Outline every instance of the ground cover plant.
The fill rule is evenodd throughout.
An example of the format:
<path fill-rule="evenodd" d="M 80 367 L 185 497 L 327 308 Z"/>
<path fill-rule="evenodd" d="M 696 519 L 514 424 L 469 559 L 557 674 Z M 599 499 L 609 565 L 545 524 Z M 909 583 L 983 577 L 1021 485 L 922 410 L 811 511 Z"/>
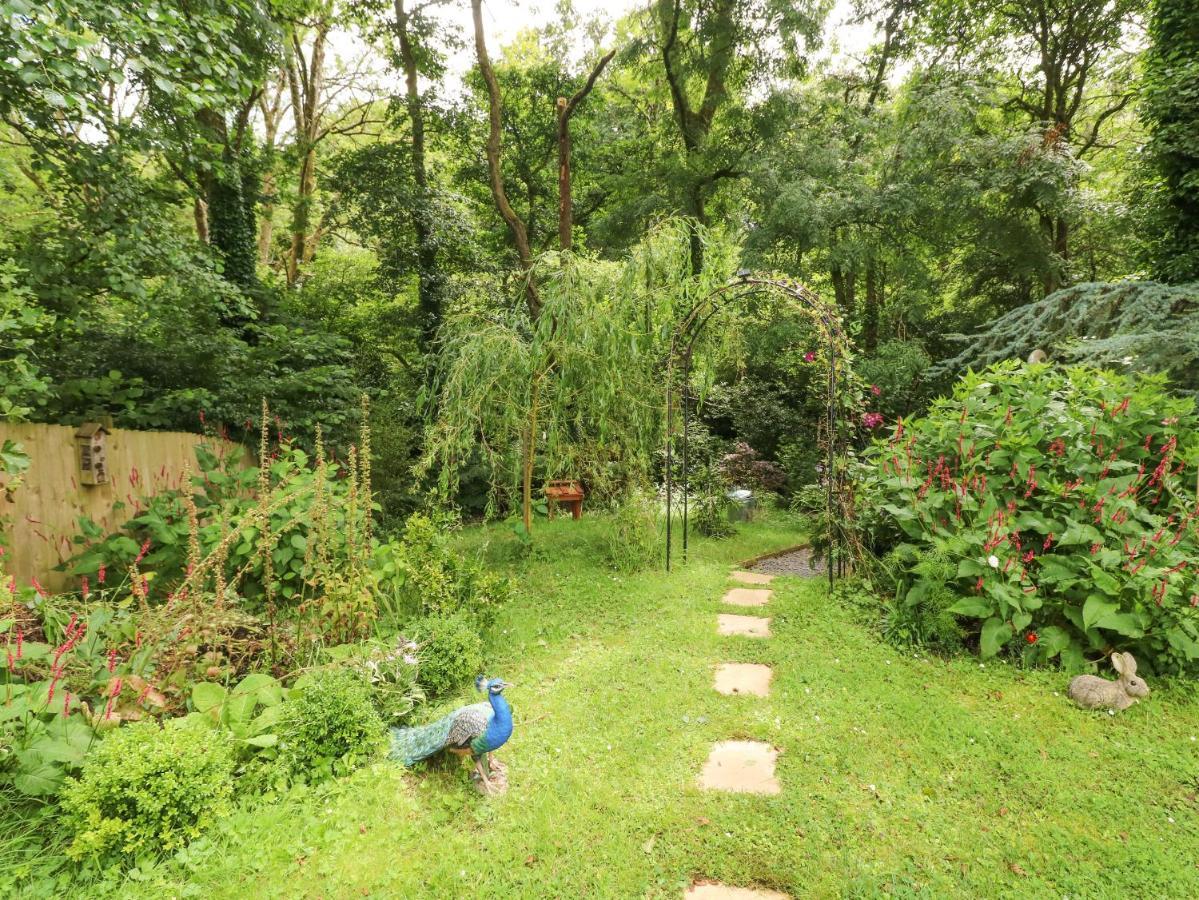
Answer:
<path fill-rule="evenodd" d="M 873 527 L 874 549 L 888 551 L 898 573 L 897 605 L 938 605 L 946 588 L 957 598 L 948 611 L 974 622 L 981 654 L 986 659 L 1010 644 L 1030 664 L 1058 658 L 1072 672 L 1103 658 L 1114 648 L 1130 651 L 1153 672 L 1194 674 L 1199 663 L 1199 573 L 1193 567 L 1199 548 L 1199 512 L 1195 492 L 1199 424 L 1191 399 L 1169 395 L 1161 378 L 1123 376 L 1101 370 L 1009 363 L 964 377 L 950 398 L 935 401 L 926 415 L 899 424 L 870 451 L 871 470 L 863 490 L 884 514 Z"/>

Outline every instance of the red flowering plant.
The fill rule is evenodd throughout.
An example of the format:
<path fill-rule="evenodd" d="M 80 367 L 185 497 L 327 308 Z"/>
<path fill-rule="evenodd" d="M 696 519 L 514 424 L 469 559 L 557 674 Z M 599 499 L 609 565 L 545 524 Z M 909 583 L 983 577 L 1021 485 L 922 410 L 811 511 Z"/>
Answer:
<path fill-rule="evenodd" d="M 1160 673 L 1199 673 L 1199 508 L 1194 491 L 1199 457 L 1199 421 L 1191 399 L 1170 395 L 1160 377 L 1129 377 L 1094 369 L 1020 365 L 1013 362 L 964 376 L 950 397 L 934 401 L 926 417 L 897 424 L 872 444 L 863 495 L 875 499 L 881 515 L 873 519 L 873 547 L 940 552 L 956 566 L 948 587 L 960 597 L 951 611 L 976 626 L 981 655 L 992 656 L 1011 641 L 1031 663 L 1058 658 L 1066 668 L 1077 671 L 1112 649 L 1130 650 L 1146 667 Z M 920 583 L 914 570 L 905 577 L 912 588 Z"/>
<path fill-rule="evenodd" d="M 139 648 L 131 618 L 123 611 L 97 606 L 84 613 L 65 611 L 72 606 L 82 610 L 79 596 L 57 596 L 33 586 L 18 591 L 8 577 L 0 577 L 0 608 L 31 608 L 41 624 L 36 632 L 26 632 L 28 621 L 11 617 L 0 620 L 0 651 L 4 662 L 0 674 L 0 786 L 8 786 L 29 797 L 47 797 L 56 794 L 65 778 L 79 769 L 100 730 L 160 709 L 164 699 L 141 674 L 150 667 L 149 646 Z"/>

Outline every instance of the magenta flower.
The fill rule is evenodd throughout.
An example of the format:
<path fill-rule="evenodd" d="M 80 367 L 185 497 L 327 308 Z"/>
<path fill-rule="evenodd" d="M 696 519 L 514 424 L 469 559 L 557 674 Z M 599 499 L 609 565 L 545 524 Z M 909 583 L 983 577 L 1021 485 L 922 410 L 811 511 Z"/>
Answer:
<path fill-rule="evenodd" d="M 803 358 L 805 362 L 812 363 L 815 359 L 816 355 L 815 351 L 810 350 L 804 354 Z"/>
<path fill-rule="evenodd" d="M 881 395 L 881 389 L 877 384 L 871 385 L 870 390 L 873 395 L 877 397 Z"/>
<path fill-rule="evenodd" d="M 879 428 L 884 422 L 884 418 L 880 413 L 874 412 L 867 412 L 862 417 L 862 424 L 865 428 L 872 429 Z"/>

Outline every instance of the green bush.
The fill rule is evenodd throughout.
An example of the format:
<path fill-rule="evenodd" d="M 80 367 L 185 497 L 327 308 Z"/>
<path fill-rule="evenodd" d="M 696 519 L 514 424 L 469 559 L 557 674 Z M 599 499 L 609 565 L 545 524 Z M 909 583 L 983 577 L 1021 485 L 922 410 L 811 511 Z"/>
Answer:
<path fill-rule="evenodd" d="M 659 558 L 662 545 L 658 527 L 658 504 L 655 498 L 645 492 L 635 492 L 627 496 L 623 504 L 616 509 L 604 533 L 606 558 L 616 570 L 625 573 L 636 572 L 655 564 Z"/>
<path fill-rule="evenodd" d="M 472 616 L 484 627 L 491 624 L 498 610 L 511 596 L 511 584 L 507 578 L 487 570 L 481 561 L 455 552 L 450 545 L 447 527 L 422 514 L 415 514 L 407 520 L 398 548 L 394 544 L 392 556 L 379 568 L 385 575 L 394 569 L 396 576 L 394 587 L 380 595 L 381 606 L 396 622 L 412 615 L 444 615 L 462 611 Z"/>
<path fill-rule="evenodd" d="M 878 440 L 868 454 L 873 467 L 860 486 L 860 496 L 888 515 L 875 518 L 871 538 L 876 550 L 907 543 L 911 562 L 900 575 L 921 602 L 935 602 L 941 587 L 957 597 L 950 610 L 971 624 L 984 658 L 1013 642 L 1031 663 L 1057 658 L 1069 669 L 1081 669 L 1113 648 L 1130 652 L 1155 672 L 1199 671 L 1199 547 L 1196 534 L 1195 467 L 1199 457 L 1199 422 L 1191 399 L 1169 395 L 1159 377 L 1125 377 L 1107 371 L 1006 363 L 964 378 L 949 399 L 937 400 L 926 417 L 896 426 L 889 439 Z M 920 567 L 931 550 L 949 566 Z"/>
<path fill-rule="evenodd" d="M 229 809 L 233 786 L 234 757 L 231 746 L 220 733 L 192 720 L 172 720 L 161 727 L 154 721 L 143 721 L 115 730 L 88 754 L 80 779 L 69 779 L 62 795 L 62 809 L 74 839 L 67 852 L 73 857 L 99 857 L 117 854 L 131 857 L 174 850 L 184 846 Z"/>
<path fill-rule="evenodd" d="M 959 599 L 950 587 L 956 572 L 956 564 L 936 551 L 917 553 L 899 551 L 889 561 L 901 567 L 904 574 L 897 586 L 893 601 L 885 607 L 882 630 L 884 638 L 899 648 L 915 646 L 947 652 L 962 650 L 965 631 L 952 609 Z"/>
<path fill-rule="evenodd" d="M 277 770 L 285 779 L 313 782 L 348 773 L 378 755 L 384 743 L 384 726 L 372 702 L 370 688 L 351 671 L 335 669 L 320 672 L 298 682 L 282 706 L 276 731 L 279 735 Z"/>
<path fill-rule="evenodd" d="M 483 668 L 483 655 L 482 642 L 474 622 L 462 612 L 429 616 L 417 622 L 412 631 L 412 636 L 420 646 L 420 661 L 417 681 L 430 697 L 444 696 L 456 690 L 464 681 L 477 675 Z"/>

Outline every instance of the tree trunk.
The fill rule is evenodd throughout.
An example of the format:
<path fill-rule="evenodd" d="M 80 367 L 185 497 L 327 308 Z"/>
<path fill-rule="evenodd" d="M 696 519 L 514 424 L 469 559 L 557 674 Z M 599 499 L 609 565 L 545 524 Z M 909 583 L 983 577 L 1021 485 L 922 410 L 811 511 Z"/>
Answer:
<path fill-rule="evenodd" d="M 276 179 L 273 173 L 268 171 L 263 175 L 262 192 L 262 214 L 259 224 L 257 243 L 259 263 L 264 266 L 269 265 L 271 248 L 273 237 L 273 217 L 277 195 Z"/>
<path fill-rule="evenodd" d="M 203 243 L 207 244 L 210 240 L 207 212 L 207 203 L 202 197 L 196 196 L 193 202 L 193 215 L 198 239 Z"/>
<path fill-rule="evenodd" d="M 538 408 L 540 384 L 540 375 L 535 375 L 531 393 L 531 403 L 522 463 L 522 517 L 526 535 L 531 537 L 532 513 L 532 481 L 537 441 Z"/>
<path fill-rule="evenodd" d="M 396 27 L 401 63 L 405 78 L 405 102 L 410 124 L 413 172 L 417 196 L 413 219 L 413 232 L 417 247 L 418 267 L 418 302 L 422 347 L 429 349 L 440 323 L 442 313 L 441 280 L 432 221 L 426 158 L 425 126 L 422 102 L 419 91 L 417 56 L 410 34 L 410 14 L 405 8 L 405 0 L 394 0 Z"/>
<path fill-rule="evenodd" d="M 573 214 L 572 204 L 571 141 L 569 126 L 570 119 L 579 105 L 591 91 L 603 70 L 615 55 L 614 49 L 603 56 L 592 70 L 583 87 L 568 100 L 564 97 L 559 97 L 556 104 L 559 169 L 559 234 L 560 250 L 570 250 L 572 246 Z"/>
<path fill-rule="evenodd" d="M 314 29 L 311 57 L 305 67 L 299 37 L 292 31 L 286 65 L 286 70 L 296 127 L 296 141 L 301 150 L 301 161 L 297 184 L 297 195 L 292 217 L 291 238 L 286 270 L 288 284 L 293 285 L 298 279 L 301 265 L 312 255 L 309 249 L 312 204 L 315 196 L 317 158 L 316 147 L 321 131 L 321 111 L 320 100 L 324 87 L 324 62 L 330 23 L 322 20 Z"/>
<path fill-rule="evenodd" d="M 476 53 L 480 70 L 487 88 L 489 104 L 489 131 L 485 147 L 491 191 L 498 210 L 511 232 L 521 267 L 525 275 L 526 302 L 530 317 L 535 320 L 540 316 L 541 304 L 532 275 L 533 259 L 526 226 L 509 203 L 503 183 L 501 167 L 501 146 L 500 142 L 502 115 L 500 89 L 486 48 L 481 11 L 481 0 L 472 0 L 472 12 Z"/>
<path fill-rule="evenodd" d="M 572 208 L 570 163 L 571 145 L 568 116 L 568 103 L 566 97 L 558 97 L 556 106 L 557 112 L 558 155 L 559 169 L 559 242 L 561 251 L 570 251 L 572 244 Z"/>
<path fill-rule="evenodd" d="M 856 274 L 852 269 L 847 271 L 839 265 L 835 265 L 830 268 L 830 275 L 834 288 L 836 302 L 847 322 L 851 321 L 855 310 L 855 290 Z"/>
<path fill-rule="evenodd" d="M 868 352 L 872 352 L 877 349 L 879 316 L 882 299 L 882 285 L 876 262 L 872 259 L 867 263 L 866 274 L 866 300 L 862 315 L 862 340 L 863 348 Z"/>

